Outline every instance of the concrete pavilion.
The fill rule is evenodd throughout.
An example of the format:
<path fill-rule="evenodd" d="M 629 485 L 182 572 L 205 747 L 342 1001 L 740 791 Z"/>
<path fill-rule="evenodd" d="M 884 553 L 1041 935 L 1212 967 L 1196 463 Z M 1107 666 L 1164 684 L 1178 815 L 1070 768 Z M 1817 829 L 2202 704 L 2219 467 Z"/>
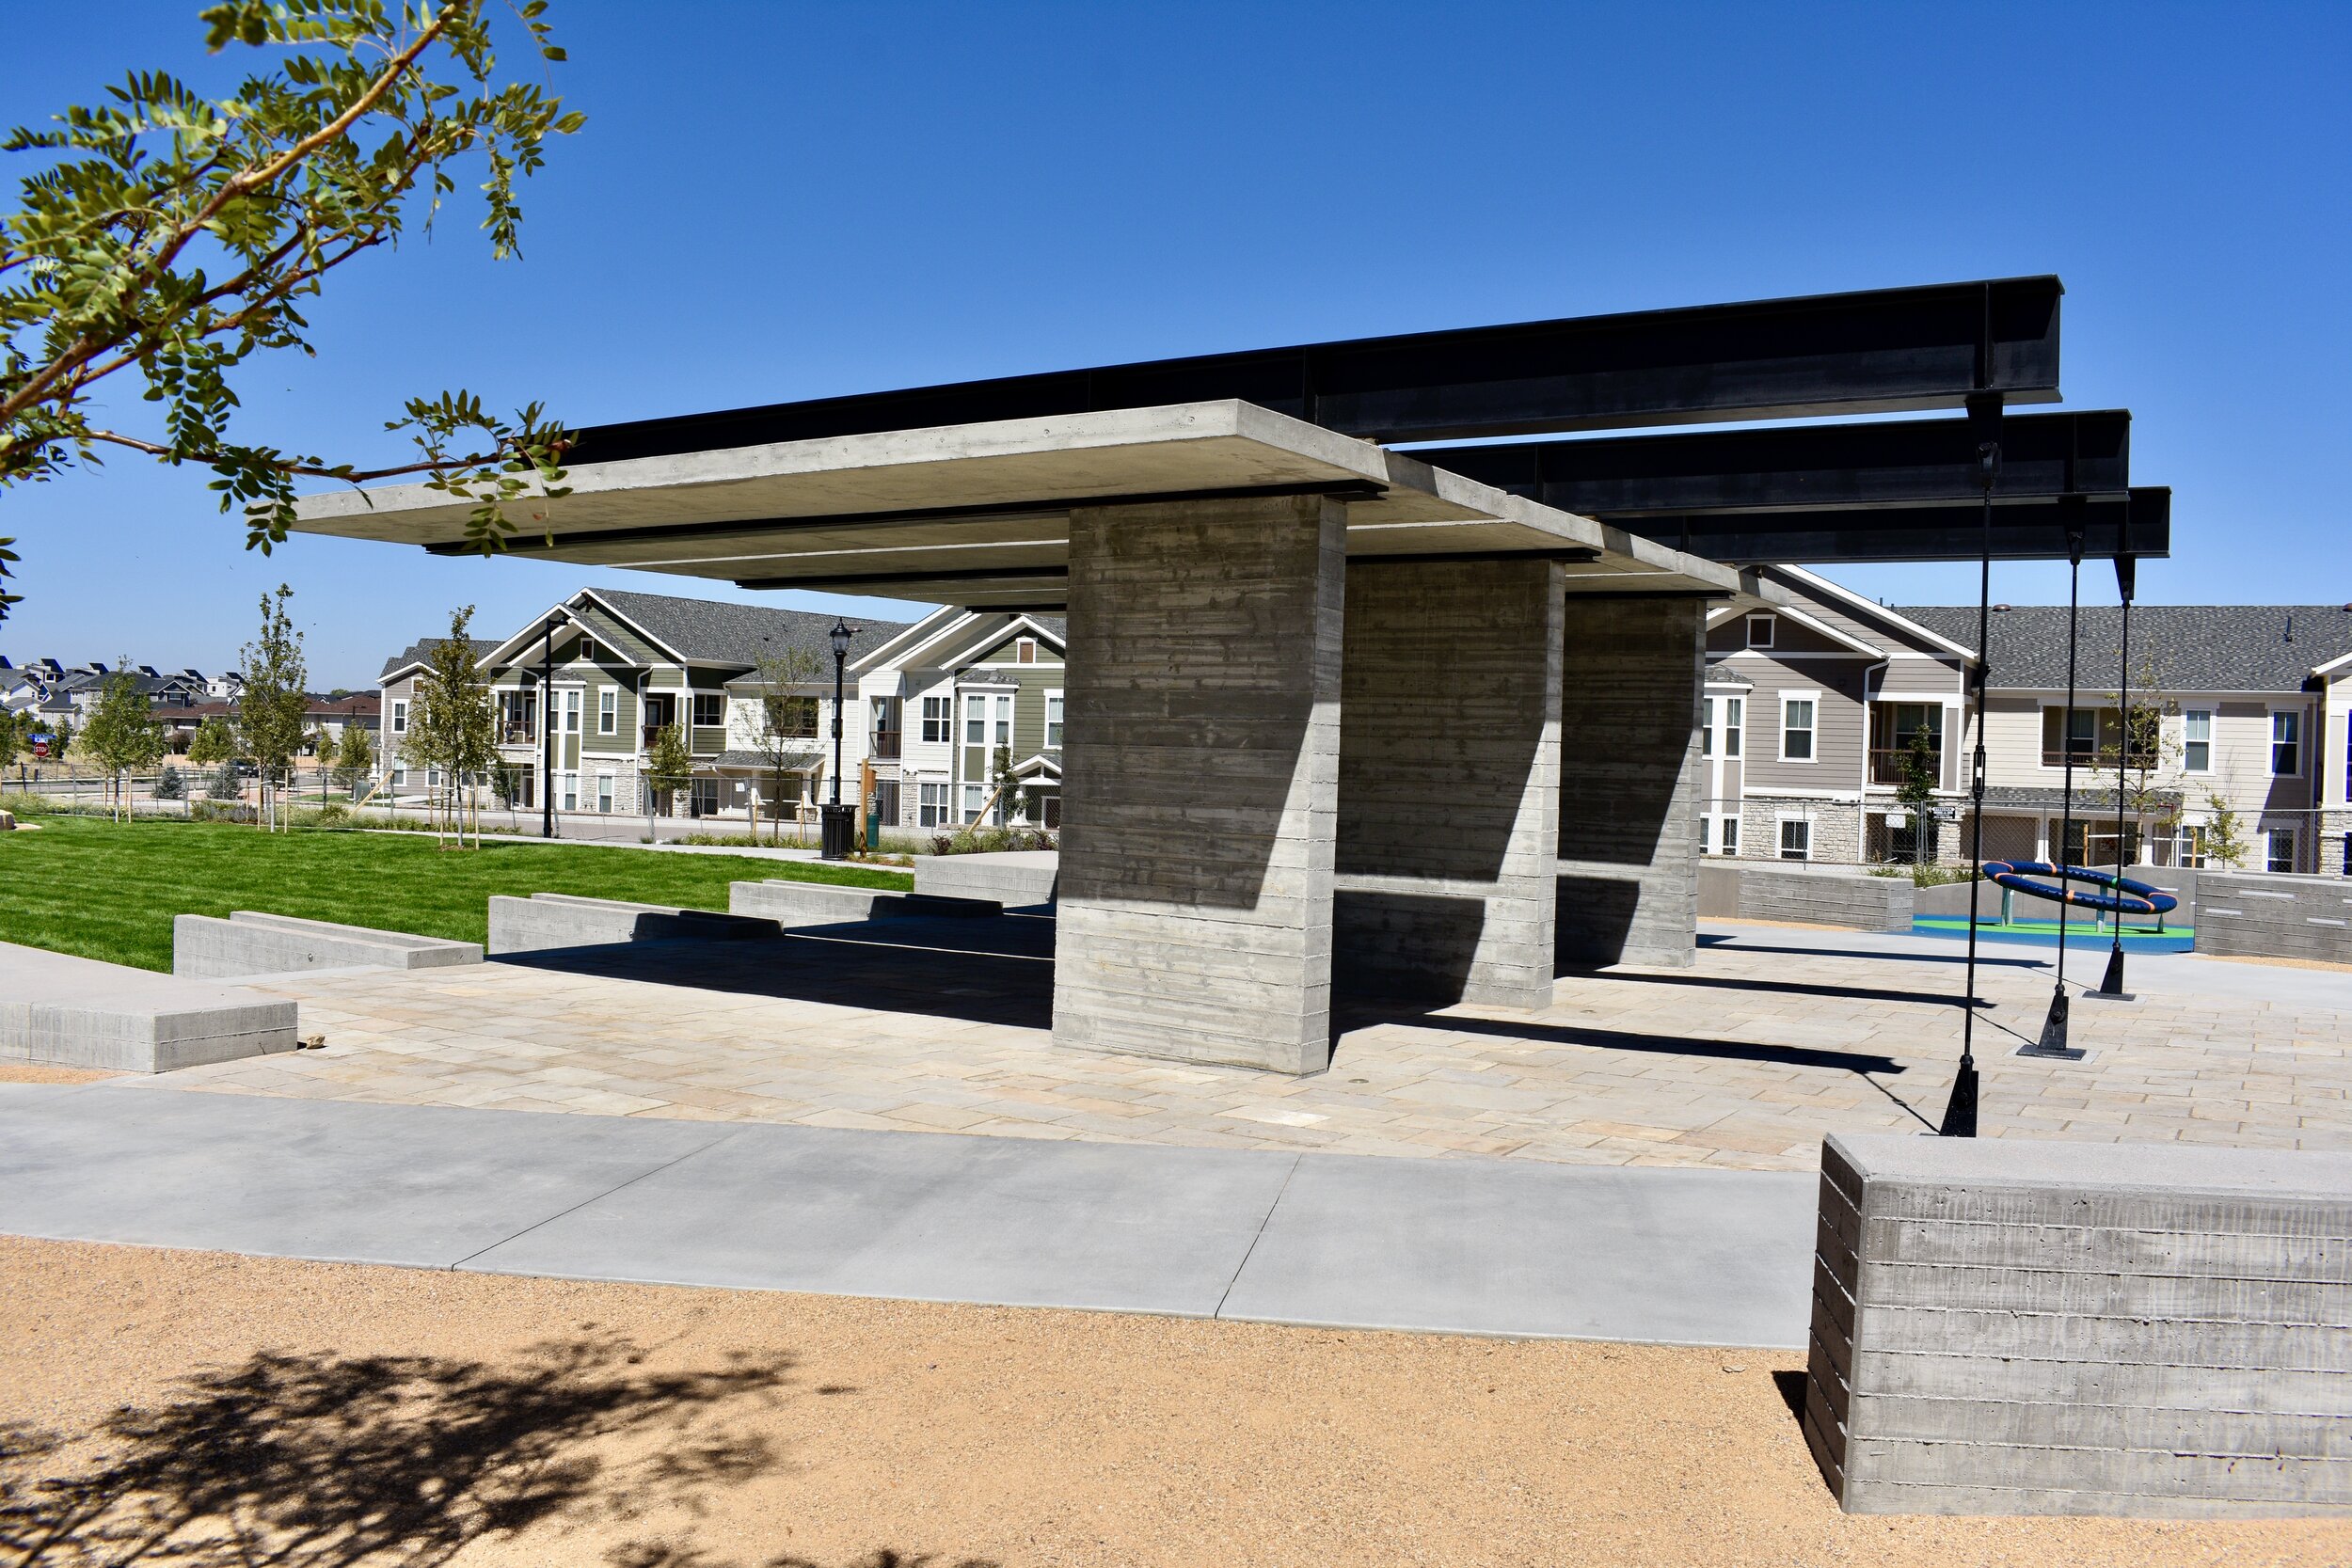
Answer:
<path fill-rule="evenodd" d="M 1576 322 L 1393 340 L 1295 352 L 1305 397 L 1286 399 L 1252 356 L 1187 361 L 607 427 L 583 432 L 564 497 L 534 502 L 514 549 L 568 562 L 972 606 L 1066 609 L 1069 635 L 1054 1033 L 1063 1044 L 1307 1073 L 1328 1065 L 1334 983 L 1448 1001 L 1541 1006 L 1559 964 L 1690 964 L 1695 926 L 1703 626 L 1712 603 L 1777 594 L 1751 572 L 1423 462 L 1379 441 L 1959 404 L 2054 398 L 2057 279 L 1737 307 L 1720 323 L 1666 311 L 1646 339 L 1616 319 L 1597 359 Z M 468 503 L 410 484 L 310 498 L 301 531 L 464 551 Z M 1905 325 L 1825 369 L 1820 309 L 1846 323 L 1893 298 Z M 1693 378 L 1682 343 L 1703 327 L 1738 345 L 1740 373 Z M 1940 470 L 1897 498 L 1947 505 L 1977 493 Z M 1534 350 L 1607 366 L 1530 379 L 1522 361 Z M 2024 328 L 2009 330 L 1995 291 L 2029 286 Z M 1645 352 L 1668 365 L 1645 383 L 1624 370 Z M 1253 395 L 1147 399 L 1229 385 Z M 1346 394 L 1347 376 L 1377 376 L 1379 396 Z"/>

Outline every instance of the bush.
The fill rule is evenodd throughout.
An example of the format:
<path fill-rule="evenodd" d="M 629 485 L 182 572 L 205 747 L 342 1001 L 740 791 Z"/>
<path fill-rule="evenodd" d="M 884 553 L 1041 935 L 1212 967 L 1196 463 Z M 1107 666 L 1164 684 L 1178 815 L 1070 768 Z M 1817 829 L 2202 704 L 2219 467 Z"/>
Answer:
<path fill-rule="evenodd" d="M 1869 875 L 1892 879 L 1908 876 L 1917 887 L 1932 887 L 1964 882 L 1970 879 L 1968 869 L 1936 863 L 1886 863 L 1869 867 Z"/>
<path fill-rule="evenodd" d="M 180 800 L 185 798 L 186 787 L 184 779 L 175 766 L 166 764 L 152 786 L 151 797 L 159 800 Z"/>
<path fill-rule="evenodd" d="M 213 772 L 208 783 L 207 795 L 213 801 L 237 801 L 242 797 L 242 782 L 233 762 L 224 761 Z"/>
<path fill-rule="evenodd" d="M 1052 834 L 1037 829 L 966 826 L 950 834 L 934 835 L 929 842 L 929 852 L 934 855 L 946 855 L 1057 849 L 1057 842 Z"/>
<path fill-rule="evenodd" d="M 221 822 L 249 824 L 258 822 L 258 812 L 254 806 L 237 801 L 225 801 L 215 798 L 190 803 L 189 820 L 203 822 Z"/>

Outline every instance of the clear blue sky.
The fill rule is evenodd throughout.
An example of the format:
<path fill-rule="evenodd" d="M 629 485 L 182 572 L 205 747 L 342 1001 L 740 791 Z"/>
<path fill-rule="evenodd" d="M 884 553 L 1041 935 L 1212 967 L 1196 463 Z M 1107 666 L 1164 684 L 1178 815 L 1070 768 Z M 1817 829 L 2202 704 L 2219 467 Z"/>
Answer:
<path fill-rule="evenodd" d="M 538 397 L 579 423 L 1168 355 L 1573 314 L 2044 271 L 2065 278 L 2067 404 L 2134 408 L 2136 478 L 2175 485 L 2175 559 L 2142 570 L 2148 600 L 2352 600 L 2352 544 L 2343 481 L 2351 421 L 2352 6 L 1537 6 L 822 7 L 556 0 L 552 14 L 573 60 L 553 80 L 591 121 L 526 191 L 525 260 L 493 264 L 467 213 L 435 238 L 356 264 L 317 309 L 319 360 L 269 362 L 244 383 L 249 437 L 363 459 L 398 455 L 380 427 L 406 393 L 464 385 L 507 405 Z M 0 496 L 0 531 L 21 535 L 26 604 L 0 630 L 0 653 L 218 667 L 233 660 L 263 586 L 291 581 L 319 687 L 371 680 L 380 659 L 469 601 L 501 633 L 585 579 L 723 596 L 685 580 L 301 539 L 264 562 L 214 509 L 198 475 L 122 460 L 102 473 Z M 36 120 L 135 65 L 206 74 L 192 1 L 15 8 L 0 61 L 0 119 Z M 1898 600 L 1972 601 L 1972 570 L 1847 569 L 1848 583 Z M 1998 597 L 2063 599 L 2063 566 L 2001 568 Z"/>

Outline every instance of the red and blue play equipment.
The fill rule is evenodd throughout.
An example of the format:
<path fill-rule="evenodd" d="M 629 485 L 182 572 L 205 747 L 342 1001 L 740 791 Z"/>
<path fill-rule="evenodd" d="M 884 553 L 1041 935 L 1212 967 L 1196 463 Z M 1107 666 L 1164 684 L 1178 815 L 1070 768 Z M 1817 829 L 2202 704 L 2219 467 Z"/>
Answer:
<path fill-rule="evenodd" d="M 2120 915 L 2160 916 L 2179 907 L 2175 895 L 2108 870 L 2029 861 L 1987 861 L 1983 866 L 1984 877 L 2004 889 L 2046 900 Z M 2106 891 L 2086 891 L 2068 884 L 2076 883 Z M 2056 878 L 2056 881 L 2042 881 L 2036 878 Z"/>

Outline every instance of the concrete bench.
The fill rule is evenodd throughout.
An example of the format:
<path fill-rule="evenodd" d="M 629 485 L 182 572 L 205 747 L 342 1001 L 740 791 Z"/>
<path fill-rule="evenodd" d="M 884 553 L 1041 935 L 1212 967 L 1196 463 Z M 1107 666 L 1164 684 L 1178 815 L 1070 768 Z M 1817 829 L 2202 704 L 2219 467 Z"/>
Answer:
<path fill-rule="evenodd" d="M 541 893 L 525 898 L 496 895 L 489 899 L 487 953 L 492 956 L 638 942 L 683 940 L 721 941 L 752 940 L 780 936 L 781 928 L 775 920 L 707 911 Z"/>
<path fill-rule="evenodd" d="M 914 857 L 914 890 L 917 895 L 992 901 L 1009 909 L 1052 902 L 1057 893 L 1058 851 L 1045 850 Z"/>
<path fill-rule="evenodd" d="M 1824 1144 L 1804 1427 L 1817 1462 L 1847 1512 L 1880 1513 L 2066 1513 L 2169 1517 L 2352 1513 L 2352 1154 L 2187 1147 L 1834 1134 Z"/>
<path fill-rule="evenodd" d="M 2352 964 L 2352 879 L 2266 874 L 2229 873 L 2207 870 L 2201 875 L 2201 906 L 2196 923 L 2195 950 L 2218 956 L 2278 958 Z"/>
<path fill-rule="evenodd" d="M 210 984 L 14 944 L 0 943 L 0 1059 L 136 1072 L 154 1072 L 296 1049 L 297 1005 L 246 989 Z"/>
<path fill-rule="evenodd" d="M 1699 869 L 1699 912 L 1702 917 L 1788 921 L 1870 931 L 1908 933 L 1913 929 L 1916 891 L 1909 876 L 1883 877 L 1846 867 L 1773 863 L 1749 863 L 1734 859 L 1702 859 Z"/>
<path fill-rule="evenodd" d="M 309 969 L 362 967 L 405 970 L 481 963 L 484 954 L 480 944 L 240 910 L 225 919 L 191 914 L 177 915 L 174 922 L 174 974 L 185 977 L 211 978 L 279 974 Z"/>
<path fill-rule="evenodd" d="M 786 928 L 918 916 L 981 917 L 1002 914 L 1004 905 L 993 899 L 950 897 L 785 879 L 731 882 L 729 908 L 736 914 L 771 919 Z"/>

